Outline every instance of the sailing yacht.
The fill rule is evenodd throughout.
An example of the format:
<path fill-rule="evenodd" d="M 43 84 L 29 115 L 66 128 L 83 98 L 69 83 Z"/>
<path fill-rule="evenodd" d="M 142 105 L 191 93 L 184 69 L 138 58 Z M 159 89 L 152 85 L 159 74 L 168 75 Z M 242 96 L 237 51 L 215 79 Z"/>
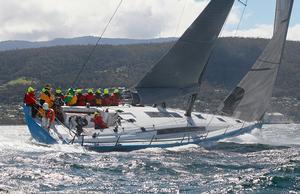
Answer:
<path fill-rule="evenodd" d="M 234 0 L 211 0 L 207 6 L 169 51 L 153 67 L 134 88 L 127 103 L 119 106 L 97 107 L 62 106 L 65 121 L 56 123 L 49 131 L 42 128 L 40 120 L 32 118 L 28 107 L 24 107 L 25 118 L 32 137 L 39 142 L 49 144 L 61 143 L 74 144 L 79 144 L 93 150 L 102 151 L 127 151 L 152 147 L 169 147 L 190 144 L 209 144 L 225 138 L 242 134 L 262 126 L 260 121 L 267 109 L 270 99 L 284 48 L 293 4 L 293 0 L 277 0 L 275 21 L 273 37 L 268 44 L 251 69 L 220 106 L 220 115 L 207 114 L 198 112 L 192 112 L 194 103 L 200 90 L 201 81 L 216 41 L 228 15 L 234 3 Z M 167 108 L 164 103 L 170 99 L 189 95 L 189 101 L 186 110 Z M 96 129 L 92 118 L 95 112 L 101 115 L 107 125 L 106 129 Z M 85 121 L 83 125 L 73 122 L 74 118 Z M 155 104 L 157 106 L 149 106 Z"/>

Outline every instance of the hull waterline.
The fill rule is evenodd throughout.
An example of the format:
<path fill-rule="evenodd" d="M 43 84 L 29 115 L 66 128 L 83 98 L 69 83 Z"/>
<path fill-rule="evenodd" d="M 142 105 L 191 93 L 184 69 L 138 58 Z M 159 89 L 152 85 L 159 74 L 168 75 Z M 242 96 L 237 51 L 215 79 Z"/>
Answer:
<path fill-rule="evenodd" d="M 141 138 L 142 137 L 135 137 L 137 139 L 131 138 L 132 141 L 127 143 L 126 140 L 119 141 L 121 134 L 118 138 L 118 140 L 111 140 L 111 142 L 101 143 L 97 142 L 97 143 L 86 142 L 82 139 L 78 138 L 75 142 L 76 144 L 80 144 L 84 147 L 91 150 L 99 152 L 124 151 L 130 151 L 149 148 L 168 148 L 177 146 L 181 146 L 191 144 L 199 144 L 203 146 L 208 146 L 213 144 L 220 140 L 231 137 L 237 136 L 246 133 L 250 132 L 255 128 L 260 128 L 262 124 L 258 123 L 245 126 L 224 132 L 224 129 L 220 129 L 220 132 L 217 131 L 209 133 L 196 136 L 191 136 L 187 137 L 185 134 L 178 137 L 174 139 L 171 138 L 167 139 L 154 140 L 154 136 L 151 138 L 146 138 L 144 137 L 143 141 L 134 141 Z M 32 137 L 37 141 L 44 144 L 56 144 L 61 141 L 58 140 L 46 130 L 42 128 L 35 118 L 34 120 L 30 115 L 30 110 L 28 107 L 24 107 L 25 119 Z M 72 142 L 71 138 L 66 142 Z"/>

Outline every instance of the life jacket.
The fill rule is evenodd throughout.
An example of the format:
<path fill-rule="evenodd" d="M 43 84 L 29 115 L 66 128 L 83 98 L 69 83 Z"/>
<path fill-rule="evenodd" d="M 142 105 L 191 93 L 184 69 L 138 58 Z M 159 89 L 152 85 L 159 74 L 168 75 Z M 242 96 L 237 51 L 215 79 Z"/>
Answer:
<path fill-rule="evenodd" d="M 76 105 L 79 106 L 85 106 L 86 104 L 86 96 L 82 94 L 77 94 L 77 101 Z"/>
<path fill-rule="evenodd" d="M 95 97 L 95 105 L 97 106 L 101 106 L 102 104 L 102 98 L 101 94 L 96 94 Z"/>
<path fill-rule="evenodd" d="M 64 97 L 64 102 L 65 102 L 67 106 L 74 106 L 77 102 L 77 96 L 75 95 L 69 94 Z"/>
<path fill-rule="evenodd" d="M 36 104 L 36 98 L 34 92 L 30 92 L 30 93 L 27 92 L 24 97 L 24 103 L 27 105 L 31 106 Z"/>
<path fill-rule="evenodd" d="M 70 102 L 73 96 L 69 94 L 70 95 L 65 95 L 64 97 L 64 101 L 66 105 Z"/>
<path fill-rule="evenodd" d="M 45 116 L 48 120 L 49 118 L 51 123 L 55 121 L 55 113 L 53 109 L 49 108 L 49 109 L 45 111 Z"/>
<path fill-rule="evenodd" d="M 119 94 L 115 93 L 113 93 L 110 97 L 110 102 L 112 106 L 118 106 L 120 102 L 120 99 Z"/>
<path fill-rule="evenodd" d="M 103 120 L 102 116 L 100 114 L 96 114 L 98 115 L 95 115 L 93 120 L 94 120 L 95 125 L 95 129 L 102 129 L 107 128 L 107 126 Z"/>
<path fill-rule="evenodd" d="M 48 93 L 42 92 L 41 92 L 40 96 L 40 100 L 44 102 L 42 103 L 48 103 L 49 107 L 52 107 L 54 102 L 54 98 L 51 94 L 47 92 Z"/>
<path fill-rule="evenodd" d="M 78 96 L 74 95 L 69 103 L 69 106 L 74 106 L 77 102 L 77 97 Z"/>
<path fill-rule="evenodd" d="M 103 97 L 102 101 L 102 105 L 105 106 L 110 106 L 111 104 L 111 100 L 109 95 L 107 94 L 106 93 Z"/>
<path fill-rule="evenodd" d="M 93 94 L 87 94 L 86 97 L 86 103 L 89 103 L 91 106 L 95 106 L 95 95 Z"/>

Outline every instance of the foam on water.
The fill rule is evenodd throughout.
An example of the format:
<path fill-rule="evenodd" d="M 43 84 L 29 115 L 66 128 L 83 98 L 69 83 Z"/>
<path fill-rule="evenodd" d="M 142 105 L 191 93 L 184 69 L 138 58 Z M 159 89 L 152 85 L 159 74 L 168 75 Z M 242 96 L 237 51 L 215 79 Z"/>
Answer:
<path fill-rule="evenodd" d="M 300 191 L 300 152 L 299 147 L 300 125 L 267 125 L 262 130 L 256 129 L 249 134 L 245 134 L 238 137 L 226 139 L 214 147 L 208 149 L 194 144 L 165 149 L 153 148 L 129 152 L 98 153 L 86 150 L 79 146 L 71 145 L 62 145 L 44 146 L 32 143 L 26 126 L 0 126 L 0 175 L 0 191 L 33 193 L 44 192 L 55 193 L 94 192 L 145 193 L 170 192 L 175 193 L 179 192 L 184 193 L 251 193 L 255 192 L 266 193 L 283 193 Z"/>
<path fill-rule="evenodd" d="M 219 142 L 230 142 L 242 144 L 264 144 L 277 146 L 300 145 L 300 125 L 295 124 L 281 125 L 266 125 L 261 129 L 254 129 L 251 133 L 247 133 L 239 136 L 225 139 Z M 28 131 L 27 126 L 20 125 L 18 126 L 0 126 L 0 148 L 4 150 L 34 151 L 38 152 L 41 151 L 55 151 L 80 153 L 84 153 L 89 152 L 82 147 L 78 145 L 62 145 L 58 144 L 49 146 L 37 143 L 33 140 L 32 140 Z M 200 148 L 200 145 L 191 144 L 190 145 L 178 146 L 170 148 L 165 149 L 157 148 L 148 148 L 143 150 L 135 151 L 138 152 L 151 152 L 162 153 L 166 151 L 175 151 L 181 152 Z"/>
<path fill-rule="evenodd" d="M 262 144 L 278 146 L 300 145 L 300 125 L 294 124 L 285 124 L 287 125 L 280 124 L 276 124 L 274 125 L 264 125 L 262 129 L 255 129 L 250 133 L 245 134 L 235 137 L 222 140 L 222 142 L 233 142 L 243 144 Z"/>
<path fill-rule="evenodd" d="M 20 125 L 16 126 L 0 126 L 0 149 L 3 150 L 12 150 L 16 151 L 33 152 L 57 151 L 65 152 L 84 153 L 87 151 L 81 146 L 77 145 L 64 145 L 60 144 L 50 145 L 41 144 L 33 140 L 29 134 L 27 126 L 23 125 Z"/>

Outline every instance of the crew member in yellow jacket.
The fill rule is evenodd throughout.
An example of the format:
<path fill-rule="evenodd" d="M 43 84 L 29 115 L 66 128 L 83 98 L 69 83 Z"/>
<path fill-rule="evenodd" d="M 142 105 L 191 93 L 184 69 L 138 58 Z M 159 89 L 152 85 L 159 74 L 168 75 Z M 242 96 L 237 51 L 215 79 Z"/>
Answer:
<path fill-rule="evenodd" d="M 46 85 L 42 90 L 42 92 L 40 94 L 40 104 L 43 105 L 45 103 L 47 103 L 50 109 L 52 107 L 54 103 L 54 99 L 55 99 L 53 95 L 51 93 L 51 89 L 50 85 Z"/>

